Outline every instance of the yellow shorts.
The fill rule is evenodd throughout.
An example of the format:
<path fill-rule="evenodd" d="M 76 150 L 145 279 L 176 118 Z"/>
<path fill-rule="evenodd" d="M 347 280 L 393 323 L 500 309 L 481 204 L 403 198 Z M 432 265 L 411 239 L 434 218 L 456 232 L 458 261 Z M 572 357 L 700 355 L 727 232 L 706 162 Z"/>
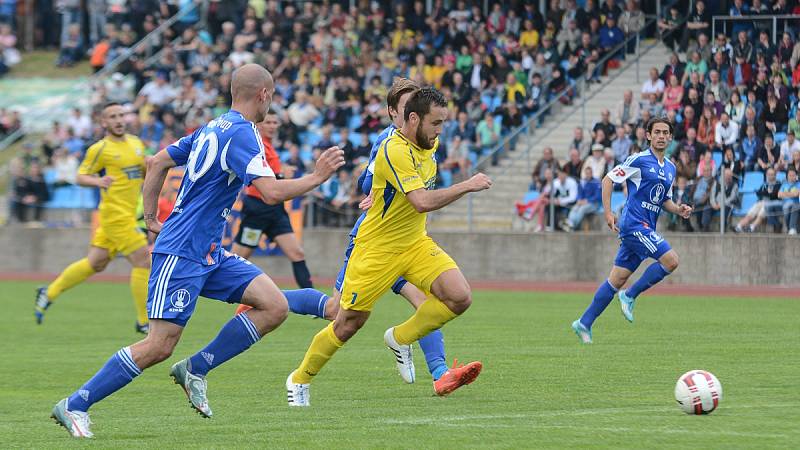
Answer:
<path fill-rule="evenodd" d="M 356 244 L 349 259 L 342 288 L 341 307 L 344 309 L 360 311 L 371 311 L 376 301 L 402 276 L 409 282 L 428 294 L 435 279 L 445 271 L 459 268 L 454 260 L 435 243 L 431 238 L 427 236 L 402 253 L 391 253 L 362 247 Z"/>
<path fill-rule="evenodd" d="M 93 238 L 91 242 L 91 246 L 102 248 L 108 250 L 112 258 L 117 254 L 128 255 L 139 249 L 148 245 L 146 236 L 137 226 L 136 222 L 130 222 L 130 224 L 124 225 L 119 225 L 115 224 L 108 226 L 100 225 L 96 230 Z"/>

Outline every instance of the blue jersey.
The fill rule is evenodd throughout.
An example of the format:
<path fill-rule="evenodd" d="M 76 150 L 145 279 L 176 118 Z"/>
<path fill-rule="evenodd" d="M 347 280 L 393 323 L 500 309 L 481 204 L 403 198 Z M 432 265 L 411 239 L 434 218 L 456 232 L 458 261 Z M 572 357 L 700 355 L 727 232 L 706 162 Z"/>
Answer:
<path fill-rule="evenodd" d="M 620 237 L 645 230 L 655 231 L 658 218 L 664 202 L 672 197 L 672 187 L 676 174 L 676 169 L 673 163 L 667 159 L 661 164 L 653 153 L 649 149 L 631 156 L 622 164 L 614 168 L 608 175 L 615 183 L 626 182 L 627 190 L 627 199 L 619 221 Z"/>
<path fill-rule="evenodd" d="M 161 232 L 157 238 L 153 252 L 179 256 L 206 266 L 218 264 L 222 255 L 221 238 L 228 214 L 242 186 L 250 184 L 255 178 L 275 175 L 266 162 L 262 141 L 254 124 L 243 117 L 241 113 L 231 110 L 169 146 L 166 150 L 177 165 L 185 165 L 186 169 L 173 211 L 165 222 Z"/>
<path fill-rule="evenodd" d="M 396 128 L 394 124 L 390 124 L 387 128 L 383 130 L 374 143 L 370 153 L 369 160 L 367 166 L 362 173 L 358 180 L 358 185 L 364 194 L 368 195 L 371 190 L 376 155 L 380 147 L 384 140 L 393 135 Z M 366 213 L 364 211 L 358 219 L 350 233 L 350 237 L 355 237 L 362 221 L 366 218 Z"/>

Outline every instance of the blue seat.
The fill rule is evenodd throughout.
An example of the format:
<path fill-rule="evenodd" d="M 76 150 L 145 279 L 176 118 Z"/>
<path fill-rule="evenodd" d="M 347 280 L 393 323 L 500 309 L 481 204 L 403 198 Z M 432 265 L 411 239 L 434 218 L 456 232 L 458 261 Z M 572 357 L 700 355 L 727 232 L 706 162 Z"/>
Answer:
<path fill-rule="evenodd" d="M 525 195 L 522 201 L 522 203 L 527 203 L 535 200 L 539 198 L 540 194 L 538 191 L 532 190 L 533 191 L 528 191 Z"/>
<path fill-rule="evenodd" d="M 352 130 L 354 130 L 358 128 L 362 125 L 362 119 L 360 115 L 356 114 L 353 114 L 348 121 L 348 127 Z"/>
<path fill-rule="evenodd" d="M 733 211 L 733 215 L 738 217 L 745 216 L 750 209 L 758 200 L 756 194 L 753 192 L 746 192 L 742 195 L 742 199 L 740 207 Z"/>
<path fill-rule="evenodd" d="M 354 133 L 350 133 L 348 137 L 348 139 L 350 142 L 354 147 L 358 147 L 361 143 L 361 138 L 360 134 Z"/>
<path fill-rule="evenodd" d="M 713 162 L 714 160 L 714 167 L 718 168 L 722 165 L 723 156 L 721 152 L 713 152 L 712 157 Z"/>
<path fill-rule="evenodd" d="M 779 146 L 785 141 L 787 137 L 787 133 L 783 132 L 778 132 L 774 134 L 774 141 L 777 146 Z"/>
<path fill-rule="evenodd" d="M 439 171 L 439 174 L 441 178 L 441 182 L 440 186 L 437 186 L 437 188 L 446 188 L 453 184 L 452 183 L 453 176 L 452 171 L 448 169 L 449 170 L 443 170 Z"/>
<path fill-rule="evenodd" d="M 744 180 L 742 188 L 742 192 L 754 192 L 763 184 L 764 180 L 764 176 L 762 172 L 758 171 L 750 171 L 745 173 Z"/>
<path fill-rule="evenodd" d="M 782 183 L 786 180 L 786 173 L 785 171 L 781 171 L 776 173 L 776 180 Z"/>

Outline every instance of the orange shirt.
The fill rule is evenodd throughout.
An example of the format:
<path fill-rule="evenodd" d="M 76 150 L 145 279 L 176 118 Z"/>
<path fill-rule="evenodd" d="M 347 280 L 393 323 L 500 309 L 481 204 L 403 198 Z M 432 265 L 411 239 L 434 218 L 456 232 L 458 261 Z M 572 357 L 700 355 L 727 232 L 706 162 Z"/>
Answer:
<path fill-rule="evenodd" d="M 281 172 L 281 165 L 280 158 L 273 146 L 270 139 L 262 135 L 262 141 L 264 145 L 265 156 L 267 163 L 276 175 Z M 246 187 L 245 194 L 256 198 L 263 199 L 258 191 L 254 186 L 251 185 Z"/>

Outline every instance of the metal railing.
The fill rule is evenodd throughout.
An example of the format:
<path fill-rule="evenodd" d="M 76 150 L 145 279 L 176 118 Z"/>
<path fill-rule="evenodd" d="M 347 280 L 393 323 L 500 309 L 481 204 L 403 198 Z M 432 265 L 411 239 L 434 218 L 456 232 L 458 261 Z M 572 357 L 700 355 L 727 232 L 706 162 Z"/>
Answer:
<path fill-rule="evenodd" d="M 87 79 L 73 85 L 69 92 L 65 94 L 65 102 L 85 100 L 85 92 L 105 76 L 114 71 L 124 62 L 149 43 L 148 41 L 162 34 L 178 21 L 197 8 L 201 8 L 201 22 L 205 20 L 209 0 L 202 0 L 186 6 L 145 36 L 136 43 L 109 62 L 100 70 L 92 75 Z M 37 113 L 26 117 L 21 127 L 0 141 L 0 152 L 24 136 L 27 128 L 26 123 L 40 122 L 45 120 L 53 114 L 52 110 L 44 109 Z"/>
<path fill-rule="evenodd" d="M 511 147 L 511 143 L 524 134 L 528 136 L 533 134 L 541 118 L 546 114 L 550 113 L 554 106 L 569 94 L 569 89 L 565 89 L 545 104 L 522 125 L 507 135 L 487 153 L 478 160 L 475 166 L 475 170 L 480 170 L 486 167 L 487 163 L 492 160 L 498 160 L 504 150 Z M 631 66 L 635 65 L 637 84 L 640 79 L 639 73 L 640 58 L 660 44 L 659 39 L 642 50 L 641 41 L 641 32 L 629 36 L 621 43 L 616 46 L 596 63 L 595 70 L 602 71 L 608 61 L 618 56 L 621 52 L 625 52 L 629 43 L 635 40 L 635 51 L 617 71 L 604 79 L 600 84 L 601 88 L 612 82 Z M 575 90 L 575 98 L 581 98 L 580 104 L 572 104 L 572 111 L 576 112 L 580 108 L 582 128 L 586 129 L 586 103 L 594 97 L 601 89 L 597 89 L 589 96 L 590 86 L 587 82 L 587 77 L 592 75 L 585 72 L 571 87 Z M 528 170 L 531 171 L 531 152 L 537 143 L 549 135 L 549 131 L 532 142 L 527 142 L 525 151 L 520 153 L 512 162 L 516 162 L 523 157 L 527 160 Z M 472 195 L 468 195 L 467 200 L 467 224 L 469 232 L 474 230 L 475 215 Z M 550 212 L 550 228 L 554 227 L 554 205 L 551 191 Z M 657 18 L 652 18 L 643 25 L 642 30 L 646 30 L 656 24 Z M 504 175 L 513 164 L 509 164 L 494 173 L 499 176 Z M 470 177 L 474 171 L 470 168 Z M 669 33 L 681 28 L 679 27 Z"/>
<path fill-rule="evenodd" d="M 771 22 L 772 40 L 773 45 L 777 45 L 778 41 L 778 32 L 779 24 L 784 26 L 782 32 L 787 30 L 787 23 L 789 20 L 796 21 L 800 26 L 800 16 L 796 15 L 769 15 L 747 16 L 712 15 L 711 29 L 712 29 L 710 38 L 716 37 L 717 22 L 721 22 L 724 35 L 728 35 L 728 31 L 727 26 L 729 22 L 747 22 L 753 25 L 753 29 L 758 29 L 757 23 L 762 22 Z"/>

